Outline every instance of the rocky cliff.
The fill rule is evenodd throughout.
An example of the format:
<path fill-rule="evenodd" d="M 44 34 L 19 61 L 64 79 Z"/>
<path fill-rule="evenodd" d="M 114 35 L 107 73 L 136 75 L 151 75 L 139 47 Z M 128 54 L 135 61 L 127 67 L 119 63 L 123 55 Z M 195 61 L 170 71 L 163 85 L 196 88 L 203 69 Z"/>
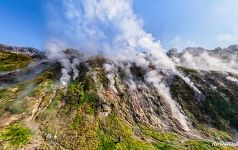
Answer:
<path fill-rule="evenodd" d="M 4 70 L 0 75 L 0 149 L 78 149 L 82 150 L 95 149 L 131 149 L 140 150 L 149 149 L 188 150 L 212 149 L 216 150 L 225 149 L 237 149 L 233 146 L 219 145 L 214 145 L 214 142 L 228 142 L 237 143 L 238 117 L 238 75 L 234 73 L 224 71 L 193 69 L 180 65 L 177 66 L 178 74 L 167 74 L 163 80 L 163 84 L 159 83 L 155 85 L 157 78 L 161 78 L 153 71 L 154 66 L 150 66 L 151 72 L 147 74 L 145 69 L 133 63 L 119 65 L 107 58 L 100 56 L 94 56 L 80 61 L 79 65 L 76 66 L 79 71 L 76 79 L 71 78 L 67 86 L 63 86 L 59 83 L 62 73 L 62 66 L 59 62 L 46 60 L 30 65 L 31 61 L 27 62 L 25 66 L 19 66 L 17 71 L 5 72 Z M 71 53 L 71 50 L 66 51 L 69 59 L 82 56 Z M 2 52 L 15 57 L 16 53 L 9 52 Z M 147 76 L 153 76 L 153 82 L 148 80 Z M 129 70 L 122 68 L 123 65 Z M 70 75 L 74 73 L 71 69 Z M 1 54 L 0 59 L 5 55 Z M 5 65 L 12 62 L 8 61 Z"/>

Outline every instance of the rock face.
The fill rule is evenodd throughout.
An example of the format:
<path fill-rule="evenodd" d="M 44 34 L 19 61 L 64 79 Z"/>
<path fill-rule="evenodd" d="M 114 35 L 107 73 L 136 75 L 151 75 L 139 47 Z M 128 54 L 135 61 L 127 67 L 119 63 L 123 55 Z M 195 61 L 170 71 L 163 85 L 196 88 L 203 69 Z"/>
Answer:
<path fill-rule="evenodd" d="M 65 149 L 91 149 L 131 149 L 138 150 L 169 149 L 183 150 L 190 149 L 211 149 L 218 150 L 227 148 L 232 149 L 237 149 L 233 147 L 221 147 L 212 145 L 212 141 L 222 142 L 227 141 L 232 142 L 236 142 L 235 135 L 238 128 L 238 76 L 233 73 L 217 71 L 208 71 L 191 69 L 181 66 L 177 66 L 177 70 L 186 77 L 190 79 L 190 83 L 178 74 L 167 76 L 163 84 L 167 87 L 159 86 L 165 91 L 162 94 L 153 84 L 146 82 L 145 77 L 146 71 L 132 63 L 128 68 L 131 73 L 130 77 L 126 74 L 128 70 L 124 70 L 109 60 L 101 56 L 97 56 L 82 61 L 77 67 L 79 71 L 78 77 L 70 82 L 67 87 L 60 87 L 59 82 L 61 75 L 61 65 L 57 62 L 51 62 L 47 61 L 28 68 L 23 69 L 4 74 L 0 74 L 0 149 Z M 69 58 L 81 57 L 82 56 L 69 49 L 65 51 Z M 185 117 L 184 121 L 189 129 L 185 130 L 179 118 L 174 111 Z M 170 93 L 172 104 L 164 93 Z M 170 56 L 178 55 L 174 49 Z M 232 46 L 229 51 L 236 52 Z M 105 65 L 111 65 L 110 71 Z M 193 90 L 195 86 L 198 90 Z M 172 110 L 176 107 L 176 111 Z"/>

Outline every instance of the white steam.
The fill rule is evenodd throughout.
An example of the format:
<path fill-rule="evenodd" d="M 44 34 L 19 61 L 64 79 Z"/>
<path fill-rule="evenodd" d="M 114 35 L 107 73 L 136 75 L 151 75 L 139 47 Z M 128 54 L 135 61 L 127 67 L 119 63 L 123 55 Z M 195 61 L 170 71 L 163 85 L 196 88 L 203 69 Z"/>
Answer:
<path fill-rule="evenodd" d="M 62 86 L 66 86 L 70 80 L 71 78 L 71 76 L 69 75 L 71 71 L 71 67 L 69 66 L 71 66 L 70 61 L 66 58 L 64 59 L 59 60 L 60 64 L 61 62 L 62 67 L 63 67 L 61 71 L 62 75 L 60 79 L 60 81 L 62 85 Z"/>
<path fill-rule="evenodd" d="M 155 71 L 151 71 L 146 74 L 146 78 L 147 82 L 152 83 L 153 85 L 158 91 L 163 98 L 165 101 L 166 99 L 167 104 L 170 108 L 173 116 L 177 121 L 179 121 L 183 130 L 188 131 L 190 130 L 187 123 L 186 118 L 181 112 L 176 101 L 172 100 L 170 93 L 170 91 L 168 87 L 162 82 L 163 76 L 161 76 L 158 72 L 154 70 Z"/>
<path fill-rule="evenodd" d="M 79 65 L 80 61 L 78 58 L 74 58 L 71 65 L 73 73 L 73 80 L 74 80 L 78 77 L 79 73 L 79 71 L 77 67 Z"/>
<path fill-rule="evenodd" d="M 111 55 L 115 59 L 122 61 L 131 62 L 129 61 L 136 62 L 140 66 L 142 66 L 146 68 L 149 64 L 138 52 L 147 52 L 151 54 L 151 60 L 155 66 L 166 69 L 175 67 L 174 63 L 168 58 L 161 47 L 160 42 L 155 40 L 152 35 L 144 31 L 142 21 L 134 13 L 132 8 L 133 0 L 61 0 L 62 4 L 61 11 L 54 16 L 57 20 L 61 20 L 62 25 L 65 30 L 59 32 L 64 33 L 66 39 L 71 41 L 75 47 L 80 48 L 85 51 L 90 55 L 96 54 L 101 52 L 110 57 Z"/>
<path fill-rule="evenodd" d="M 73 79 L 75 80 L 77 77 L 79 73 L 79 69 L 78 71 L 77 66 L 79 64 L 80 60 L 76 58 L 75 57 L 71 63 L 70 60 L 64 52 L 64 51 L 67 47 L 66 44 L 65 44 L 61 41 L 55 39 L 48 42 L 44 45 L 45 50 L 46 48 L 46 53 L 49 60 L 57 61 L 61 63 L 62 69 L 61 71 L 62 75 L 60 79 L 60 82 L 63 87 L 67 85 L 71 78 L 70 73 L 73 72 Z"/>
<path fill-rule="evenodd" d="M 238 64 L 236 61 L 234 56 L 229 56 L 229 58 L 227 59 L 223 59 L 220 57 L 213 56 L 209 55 L 206 51 L 203 52 L 196 55 L 192 54 L 189 52 L 185 52 L 182 56 L 181 58 L 176 58 L 176 61 L 178 65 L 180 65 L 195 69 L 211 71 L 224 71 L 233 73 L 238 74 Z"/>
<path fill-rule="evenodd" d="M 53 18 L 62 25 L 63 30 L 57 31 L 62 34 L 61 40 L 70 41 L 71 47 L 79 48 L 84 51 L 86 55 L 103 54 L 113 60 L 116 66 L 113 66 L 108 64 L 104 66 L 108 73 L 108 77 L 111 82 L 111 86 L 113 87 L 115 81 L 112 81 L 115 77 L 117 71 L 116 67 L 121 67 L 126 74 L 126 81 L 134 88 L 135 84 L 133 81 L 133 77 L 130 71 L 131 64 L 134 63 L 139 67 L 147 71 L 145 78 L 145 80 L 156 88 L 161 96 L 165 99 L 170 107 L 174 118 L 176 118 L 184 130 L 188 131 L 189 129 L 186 122 L 186 118 L 181 111 L 174 100 L 172 100 L 169 90 L 169 87 L 164 83 L 163 76 L 170 75 L 178 75 L 178 71 L 176 71 L 176 66 L 172 60 L 164 53 L 159 41 L 155 40 L 151 34 L 144 31 L 142 21 L 134 13 L 132 8 L 133 0 L 60 0 L 61 5 L 58 9 L 57 13 L 53 13 Z M 50 53 L 57 54 L 52 57 L 60 60 L 64 68 L 62 72 L 63 75 L 61 79 L 63 85 L 67 84 L 70 78 L 69 74 L 73 69 L 75 74 L 74 78 L 78 75 L 76 63 L 65 60 L 62 54 L 62 47 L 61 43 L 54 43 L 52 47 L 51 43 L 47 49 Z M 192 88 L 198 91 L 196 88 L 188 78 L 183 77 L 183 75 L 179 74 Z"/>
<path fill-rule="evenodd" d="M 230 76 L 228 76 L 225 78 L 229 81 L 234 82 L 237 84 L 238 84 L 238 79 L 234 77 Z"/>
<path fill-rule="evenodd" d="M 114 92 L 118 93 L 118 92 L 115 86 L 115 78 L 118 71 L 117 67 L 113 64 L 110 64 L 108 63 L 104 65 L 104 67 L 108 74 L 107 73 L 107 78 L 108 78 L 110 82 L 110 86 L 114 91 Z"/>
<path fill-rule="evenodd" d="M 178 76 L 185 81 L 185 83 L 191 87 L 195 93 L 195 97 L 199 102 L 203 101 L 205 97 L 204 96 L 202 93 L 194 84 L 189 78 L 185 76 L 181 73 L 176 70 L 175 72 L 177 76 Z"/>

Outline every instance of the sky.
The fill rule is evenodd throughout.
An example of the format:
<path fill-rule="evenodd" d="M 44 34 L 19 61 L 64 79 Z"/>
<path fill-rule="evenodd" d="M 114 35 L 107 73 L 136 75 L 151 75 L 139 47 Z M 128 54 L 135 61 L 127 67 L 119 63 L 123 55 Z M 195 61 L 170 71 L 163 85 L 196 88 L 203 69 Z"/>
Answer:
<path fill-rule="evenodd" d="M 226 47 L 232 44 L 238 44 L 238 9 L 236 8 L 238 5 L 238 0 L 134 0 L 133 8 L 136 15 L 143 20 L 145 30 L 151 33 L 156 39 L 160 40 L 162 46 L 167 50 L 174 47 L 178 48 L 179 50 L 191 46 L 199 46 L 211 49 L 218 47 Z M 0 43 L 11 45 L 35 47 L 42 50 L 43 45 L 50 33 L 48 26 L 49 11 L 47 5 L 46 0 L 0 0 Z"/>

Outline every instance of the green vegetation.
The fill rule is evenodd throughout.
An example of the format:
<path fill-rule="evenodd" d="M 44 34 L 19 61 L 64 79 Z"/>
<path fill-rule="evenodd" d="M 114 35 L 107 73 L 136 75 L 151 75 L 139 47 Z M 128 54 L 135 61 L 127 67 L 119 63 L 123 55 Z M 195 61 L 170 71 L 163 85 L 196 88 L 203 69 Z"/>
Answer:
<path fill-rule="evenodd" d="M 188 150 L 221 150 L 222 148 L 212 146 L 211 142 L 200 140 L 193 140 L 172 131 L 162 131 L 143 125 L 135 123 L 129 116 L 127 119 L 127 112 L 121 107 L 130 107 L 129 104 L 122 100 L 115 101 L 111 100 L 113 97 L 107 87 L 109 81 L 106 76 L 106 72 L 102 67 L 104 60 L 98 57 L 96 62 L 90 61 L 92 67 L 89 70 L 80 68 L 81 73 L 77 79 L 66 88 L 60 88 L 55 91 L 54 82 L 56 73 L 54 69 L 45 71 L 34 79 L 7 89 L 1 89 L 0 92 L 0 107 L 4 106 L 1 110 L 8 112 L 2 118 L 11 116 L 13 119 L 10 124 L 20 121 L 26 117 L 31 116 L 33 108 L 37 111 L 35 121 L 39 126 L 39 131 L 44 139 L 41 144 L 41 148 L 50 149 L 58 149 L 61 147 L 66 149 L 119 150 Z M 231 105 L 230 101 L 217 93 L 211 93 L 211 90 L 206 89 L 206 109 L 195 99 L 193 90 L 182 80 L 177 76 L 171 86 L 171 94 L 178 102 L 195 127 L 200 130 L 203 135 L 218 141 L 230 141 L 231 137 L 228 132 L 222 131 L 211 127 L 215 124 L 227 125 L 235 123 L 237 112 L 236 107 Z M 21 148 L 32 140 L 33 133 L 21 123 L 17 123 L 6 127 L 0 130 L 0 149 L 7 147 L 14 149 Z M 183 68 L 179 68 L 186 74 L 195 77 L 199 77 L 199 73 L 191 69 Z M 139 70 L 138 68 L 134 68 L 135 76 L 139 78 L 143 77 L 143 70 Z M 104 104 L 110 108 L 111 113 L 106 117 L 101 117 L 102 111 L 106 112 L 107 108 L 104 109 Z M 52 91 L 57 93 L 52 100 L 53 94 Z M 210 122 L 209 118 L 213 118 L 212 123 Z M 30 88 L 29 93 L 24 93 Z M 96 82 L 92 79 L 96 76 Z M 105 93 L 104 97 L 100 95 Z M 228 115 L 234 115 L 229 117 Z"/>
<path fill-rule="evenodd" d="M 205 125 L 199 124 L 198 123 L 197 128 L 202 131 L 205 135 L 208 135 L 214 138 L 219 141 L 232 141 L 232 139 L 231 135 L 227 132 L 219 130 L 218 129 L 209 127 Z"/>
<path fill-rule="evenodd" d="M 178 66 L 177 69 L 183 72 L 184 73 L 186 74 L 184 75 L 198 76 L 198 71 L 197 71 L 193 69 L 188 68 L 180 66 Z"/>
<path fill-rule="evenodd" d="M 161 132 L 153 130 L 153 129 L 146 127 L 142 126 L 144 127 L 141 127 L 142 131 L 145 136 L 150 137 L 157 141 L 157 142 L 153 144 L 155 145 L 157 149 L 162 150 L 202 150 L 220 150 L 224 148 L 222 147 L 220 147 L 212 145 L 212 142 L 210 142 L 202 140 L 194 140 L 188 139 L 182 136 L 172 132 L 165 132 L 161 131 Z M 229 149 L 228 147 L 227 149 Z"/>
<path fill-rule="evenodd" d="M 179 77 L 175 77 L 174 80 L 174 82 L 172 83 L 170 88 L 172 96 L 177 100 L 182 107 L 183 110 L 195 126 L 202 123 L 207 123 L 207 119 L 206 114 L 204 114 L 197 99 L 195 99 L 194 95 L 195 95 L 194 91 L 181 79 Z"/>
<path fill-rule="evenodd" d="M 8 98 L 12 96 L 12 92 L 10 90 L 6 89 L 0 89 L 0 100 L 3 99 L 4 99 Z"/>
<path fill-rule="evenodd" d="M 203 141 L 193 140 L 189 140 L 185 142 L 185 148 L 191 150 L 221 150 L 221 148 L 219 147 L 213 146 L 211 142 Z"/>
<path fill-rule="evenodd" d="M 10 102 L 7 107 L 6 110 L 10 112 L 12 114 L 19 114 L 24 112 L 24 109 L 23 100 L 15 100 L 11 102 Z"/>
<path fill-rule="evenodd" d="M 38 85 L 33 89 L 29 95 L 29 96 L 36 97 L 40 96 L 41 94 L 40 93 L 44 92 L 46 90 L 52 88 L 53 82 L 52 80 L 47 80 L 43 82 Z"/>
<path fill-rule="evenodd" d="M 98 131 L 98 133 L 97 133 L 100 143 L 98 149 L 101 150 L 111 150 L 115 149 L 116 141 L 115 139 L 114 141 L 114 138 L 108 135 L 105 135 L 102 131 Z"/>
<path fill-rule="evenodd" d="M 97 74 L 98 79 L 99 77 L 99 81 L 106 89 L 108 87 L 109 83 L 109 79 L 107 77 L 106 72 L 104 68 L 100 68 L 102 69 L 98 69 Z"/>
<path fill-rule="evenodd" d="M 24 98 L 29 95 L 33 87 L 31 87 L 31 83 L 29 82 L 25 82 L 27 83 L 21 83 L 8 88 L 0 89 L 0 117 L 5 115 L 6 114 L 10 113 L 12 115 L 16 114 L 20 114 L 24 112 L 26 107 L 26 102 Z"/>
<path fill-rule="evenodd" d="M 13 53 L 9 52 L 0 52 L 0 72 L 8 71 L 12 71 L 18 69 L 26 67 L 32 60 L 32 58 L 31 57 L 26 55 Z"/>
<path fill-rule="evenodd" d="M 12 89 L 1 89 L 0 92 L 0 116 L 3 115 L 4 111 L 5 113 L 5 110 L 10 103 L 11 99 L 15 97 L 15 93 L 12 91 L 10 90 Z"/>
<path fill-rule="evenodd" d="M 97 94 L 95 88 L 95 84 L 92 79 L 85 76 L 81 76 L 83 79 L 79 81 L 79 79 L 73 83 L 72 83 L 65 89 L 59 89 L 55 97 L 52 102 L 42 115 L 38 117 L 38 121 L 42 124 L 41 128 L 43 132 L 44 136 L 53 135 L 57 135 L 59 139 L 56 141 L 66 148 L 73 149 L 83 148 L 84 149 L 96 149 L 98 145 L 97 134 L 98 124 L 98 120 L 95 115 L 96 113 L 96 104 L 100 101 L 100 97 Z M 42 146 L 44 147 L 44 143 Z"/>
<path fill-rule="evenodd" d="M 32 82 L 36 85 L 37 85 L 48 80 L 54 81 L 58 80 L 57 81 L 60 79 L 61 75 L 61 67 L 59 63 L 58 63 L 53 66 L 44 71 L 32 80 Z"/>
<path fill-rule="evenodd" d="M 97 92 L 97 86 L 93 79 L 89 75 L 81 74 L 77 80 L 71 84 L 65 89 L 59 91 L 50 106 L 45 111 L 40 120 L 42 123 L 42 129 L 46 135 L 58 135 L 57 143 L 68 149 L 76 149 L 80 148 L 84 149 L 111 150 L 115 149 L 146 150 L 160 149 L 161 150 L 184 150 L 188 149 L 195 150 L 205 149 L 217 150 L 222 148 L 215 147 L 214 148 L 210 142 L 190 140 L 176 133 L 170 132 L 157 131 L 151 128 L 134 125 L 133 126 L 122 117 L 115 110 L 105 118 L 99 119 L 97 112 L 98 112 L 97 107 L 102 101 Z M 201 114 L 192 111 L 193 106 L 197 106 L 199 105 L 193 97 L 192 92 L 188 94 L 189 87 L 183 87 L 187 85 L 183 84 L 179 81 L 174 87 L 175 92 L 179 95 L 180 99 L 183 104 L 183 108 L 187 108 L 187 112 L 194 114 L 194 120 L 197 121 Z M 220 139 L 229 138 L 224 132 L 217 132 L 212 130 L 210 134 L 217 137 L 220 137 Z M 187 100 L 185 102 L 183 98 L 187 96 Z M 67 137 L 68 141 L 63 137 Z"/>
<path fill-rule="evenodd" d="M 45 90 L 50 90 L 52 87 L 53 81 L 49 79 L 46 79 L 52 77 L 51 72 L 46 72 L 33 79 L 34 80 L 29 80 L 25 82 L 17 84 L 8 88 L 0 89 L 0 116 L 4 115 L 5 113 L 9 113 L 13 115 L 16 114 L 20 114 L 24 112 L 28 111 L 29 103 L 28 105 L 26 97 L 33 97 L 37 98 L 40 97 Z M 44 79 L 41 78 L 45 77 L 44 78 Z"/>
<path fill-rule="evenodd" d="M 77 97 L 73 101 L 79 99 L 80 103 L 75 103 L 76 105 L 72 106 L 74 102 L 68 102 L 64 106 L 60 108 L 59 112 L 51 110 L 57 108 L 53 102 L 45 112 L 43 120 L 44 127 L 46 134 L 57 134 L 61 140 L 56 141 L 65 147 L 71 149 L 76 149 L 80 148 L 89 149 L 109 150 L 118 149 L 127 149 L 142 150 L 146 149 L 151 150 L 156 149 L 156 146 L 149 142 L 143 140 L 135 139 L 132 128 L 125 120 L 118 116 L 110 115 L 104 120 L 99 120 L 96 114 L 95 109 L 95 105 L 98 101 L 98 97 L 96 93 L 88 96 L 84 95 L 84 91 L 80 89 L 84 86 L 78 86 L 74 85 L 71 87 L 69 87 L 70 93 Z M 65 135 L 69 140 L 61 139 L 61 132 L 65 138 Z M 68 107 L 74 107 L 74 110 L 68 111 Z M 77 91 L 81 91 L 81 96 L 77 96 Z M 76 116 L 72 118 L 67 117 L 74 114 Z M 60 97 L 56 96 L 57 98 L 53 101 L 58 101 Z M 65 100 L 64 92 L 61 98 Z M 54 116 L 57 114 L 58 118 Z M 89 93 L 93 92 L 89 90 Z M 60 92 L 57 94 L 61 95 Z M 85 99 L 81 101 L 80 99 Z M 76 109 L 78 114 L 76 114 Z M 67 94 L 69 91 L 66 91 Z M 93 109 L 93 113 L 91 112 Z M 64 113 L 67 111 L 68 113 Z"/>
<path fill-rule="evenodd" d="M 181 138 L 178 134 L 170 132 L 161 132 L 163 131 L 159 132 L 154 130 L 147 127 L 146 129 L 145 126 L 142 130 L 144 134 L 145 135 L 153 138 L 154 139 L 155 139 L 160 142 L 166 142 L 170 141 L 170 142 L 174 141 L 178 141 L 179 138 Z"/>
<path fill-rule="evenodd" d="M 125 122 L 125 120 L 117 116 L 115 116 L 111 114 L 106 118 L 105 122 L 101 122 L 100 127 L 100 131 L 98 131 L 98 135 L 100 142 L 100 144 L 99 149 L 103 149 L 101 150 L 108 149 L 117 149 L 122 150 L 126 149 L 135 150 L 151 150 L 156 149 L 154 145 L 152 143 L 137 139 L 134 137 L 132 128 L 129 124 Z"/>
<path fill-rule="evenodd" d="M 0 136 L 0 143 L 3 144 L 10 144 L 12 148 L 13 147 L 20 147 L 27 144 L 31 139 L 32 135 L 32 132 L 22 124 L 15 124 L 7 127 L 2 130 L 1 129 Z"/>
<path fill-rule="evenodd" d="M 179 150 L 183 148 L 182 143 L 179 142 L 182 140 L 184 140 L 183 137 L 175 133 L 171 132 L 169 132 L 157 131 L 151 128 L 144 126 L 141 125 L 140 127 L 143 134 L 144 135 L 148 138 L 151 138 L 155 140 L 154 145 L 157 149 L 166 150 Z"/>
<path fill-rule="evenodd" d="M 67 91 L 62 93 L 61 99 L 62 99 L 67 103 L 66 108 L 68 111 L 69 112 L 78 108 L 84 104 L 90 105 L 89 106 L 86 111 L 90 114 L 94 114 L 95 112 L 95 107 L 96 103 L 100 101 L 100 97 L 97 95 L 95 87 L 95 84 L 92 78 L 87 78 L 81 82 L 76 82 L 71 84 L 67 89 Z"/>
<path fill-rule="evenodd" d="M 208 88 L 204 85 L 203 93 L 206 97 L 205 96 L 205 100 L 200 103 L 198 101 L 195 97 L 194 94 L 195 94 L 189 86 L 182 80 L 177 77 L 174 80 L 173 84 L 171 86 L 171 92 L 173 96 L 179 103 L 182 107 L 183 110 L 193 123 L 195 127 L 202 131 L 204 134 L 216 139 L 219 140 L 231 141 L 231 137 L 228 133 L 230 124 L 231 125 L 237 128 L 238 117 L 237 119 L 238 114 L 237 109 L 238 111 L 238 108 L 230 102 L 228 98 L 223 95 L 225 94 L 221 94 L 209 88 Z M 211 120 L 208 118 L 212 118 L 213 122 L 213 126 L 217 127 L 219 130 L 214 129 L 216 128 L 211 128 L 206 125 L 211 124 Z"/>
<path fill-rule="evenodd" d="M 161 143 L 156 143 L 155 145 L 158 150 L 181 150 L 184 148 L 178 148 L 175 146 L 167 144 Z"/>
<path fill-rule="evenodd" d="M 49 80 L 53 79 L 54 75 L 53 72 L 49 71 L 45 71 L 47 72 L 43 72 L 41 75 L 37 76 L 34 80 L 34 83 L 37 85 L 48 80 Z"/>
<path fill-rule="evenodd" d="M 211 91 L 206 91 L 206 95 L 207 95 L 205 103 L 205 107 L 207 110 L 207 112 L 214 116 L 215 116 L 214 119 L 216 121 L 216 125 L 221 129 L 227 129 L 229 125 L 230 125 L 238 129 L 238 123 L 237 125 L 238 119 L 238 107 L 237 107 L 229 102 L 229 98 L 228 101 L 224 96 L 217 92 L 213 91 L 209 90 Z"/>
<path fill-rule="evenodd" d="M 82 124 L 83 120 L 83 116 L 79 115 L 77 115 L 73 121 L 72 126 L 73 129 L 77 129 L 78 126 Z"/>

